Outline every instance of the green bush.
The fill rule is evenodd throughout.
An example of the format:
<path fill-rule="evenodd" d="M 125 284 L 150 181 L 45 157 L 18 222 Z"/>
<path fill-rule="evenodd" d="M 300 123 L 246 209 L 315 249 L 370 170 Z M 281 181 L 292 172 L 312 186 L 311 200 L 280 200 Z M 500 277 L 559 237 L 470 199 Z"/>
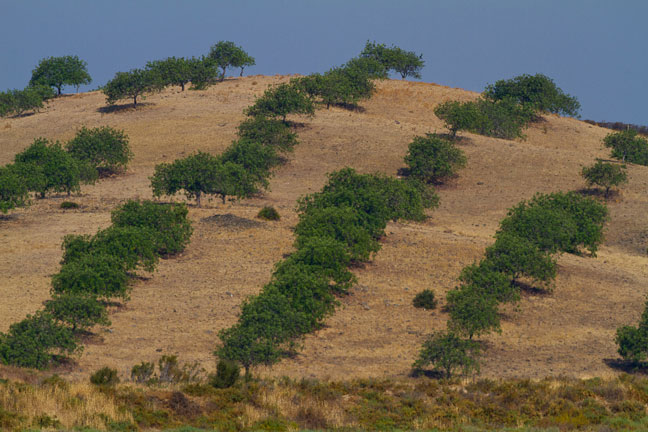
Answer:
<path fill-rule="evenodd" d="M 578 112 L 580 108 L 580 104 L 576 98 L 564 93 L 561 89 L 557 87 L 552 79 L 542 74 L 530 75 L 524 74 L 508 80 L 500 80 L 486 87 L 483 95 L 487 98 L 495 101 L 510 98 L 519 104 L 531 106 L 535 110 L 573 116 L 578 116 Z"/>
<path fill-rule="evenodd" d="M 314 109 L 313 103 L 309 97 L 296 86 L 291 84 L 284 83 L 266 90 L 262 96 L 256 99 L 255 103 L 246 110 L 247 115 L 253 117 L 263 116 L 266 117 L 280 117 L 285 123 L 287 114 L 297 114 L 314 115 Z"/>
<path fill-rule="evenodd" d="M 84 126 L 77 133 L 75 137 L 66 144 L 67 151 L 75 158 L 89 164 L 101 173 L 114 173 L 122 171 L 126 169 L 128 162 L 132 159 L 133 155 L 130 149 L 128 138 L 124 132 L 108 126 L 100 127 L 89 129 Z"/>
<path fill-rule="evenodd" d="M 133 227 L 152 230 L 154 232 L 153 237 L 156 247 L 156 253 L 162 255 L 172 255 L 182 252 L 189 243 L 193 230 L 191 223 L 188 218 L 188 210 L 185 204 L 181 203 L 167 204 L 156 203 L 148 200 L 140 201 L 130 200 L 113 211 L 110 219 L 115 227 Z"/>
<path fill-rule="evenodd" d="M 62 209 L 76 209 L 80 208 L 80 205 L 78 203 L 70 201 L 62 201 L 59 207 Z"/>
<path fill-rule="evenodd" d="M 90 382 L 95 385 L 100 386 L 110 387 L 114 386 L 120 382 L 117 370 L 108 367 L 104 367 L 94 372 L 90 377 Z"/>
<path fill-rule="evenodd" d="M 73 332 L 80 331 L 86 331 L 95 325 L 109 326 L 111 323 L 108 317 L 106 306 L 97 300 L 95 296 L 72 294 L 63 294 L 54 297 L 53 299 L 45 302 L 45 311 L 51 315 L 55 320 L 63 324 L 71 327 Z"/>
<path fill-rule="evenodd" d="M 154 373 L 155 367 L 154 363 L 150 362 L 141 362 L 141 363 L 132 367 L 131 372 L 131 380 L 139 384 L 146 384 L 152 382 L 154 379 Z"/>
<path fill-rule="evenodd" d="M 450 316 L 448 327 L 458 334 L 464 335 L 471 339 L 476 335 L 480 335 L 492 331 L 501 332 L 497 298 L 493 295 L 489 295 L 479 286 L 471 284 L 465 284 L 453 290 L 449 291 L 446 297 Z"/>
<path fill-rule="evenodd" d="M 611 157 L 627 162 L 648 166 L 648 140 L 638 134 L 636 130 L 632 129 L 628 129 L 624 131 L 608 134 L 603 140 L 605 147 L 612 148 Z"/>
<path fill-rule="evenodd" d="M 38 312 L 17 323 L 12 324 L 6 334 L 0 334 L 0 362 L 4 364 L 41 369 L 45 369 L 66 355 L 71 355 L 81 350 L 71 329 L 65 326 L 58 324 L 50 314 L 42 312 Z"/>
<path fill-rule="evenodd" d="M 434 134 L 426 134 L 426 136 L 417 136 L 409 145 L 405 161 L 408 167 L 409 175 L 419 179 L 424 182 L 429 183 L 442 183 L 446 180 L 456 175 L 457 170 L 465 166 L 466 162 L 466 158 L 462 150 L 456 147 L 453 143 Z"/>
<path fill-rule="evenodd" d="M 83 255 L 63 265 L 58 273 L 52 277 L 52 291 L 56 294 L 89 295 L 108 300 L 116 296 L 125 300 L 129 298 L 130 287 L 129 282 L 129 277 L 120 258 L 107 254 L 96 254 Z"/>
<path fill-rule="evenodd" d="M 28 196 L 28 189 L 25 180 L 18 174 L 14 170 L 13 165 L 2 167 L 0 167 L 0 212 L 5 213 L 12 209 L 25 206 L 29 203 Z"/>
<path fill-rule="evenodd" d="M 437 301 L 435 295 L 433 291 L 429 289 L 425 289 L 417 294 L 413 299 L 413 306 L 417 308 L 421 308 L 430 310 L 435 309 L 437 305 Z"/>
<path fill-rule="evenodd" d="M 379 44 L 367 41 L 365 47 L 359 57 L 372 59 L 381 63 L 386 70 L 390 70 L 399 73 L 403 79 L 409 76 L 421 79 L 420 73 L 425 63 L 422 59 L 422 55 L 418 55 L 411 51 L 406 51 L 396 46 L 388 47 L 384 44 Z"/>
<path fill-rule="evenodd" d="M 226 360 L 220 360 L 217 364 L 216 374 L 210 376 L 209 383 L 216 388 L 230 388 L 237 382 L 240 376 L 240 367 L 234 362 Z"/>
<path fill-rule="evenodd" d="M 270 206 L 265 206 L 258 212 L 257 216 L 258 218 L 271 221 L 276 221 L 280 220 L 280 216 L 278 212 L 274 207 Z"/>
<path fill-rule="evenodd" d="M 637 327 L 629 326 L 623 326 L 617 329 L 615 341 L 618 346 L 618 352 L 624 360 L 637 364 L 644 362 L 648 354 L 648 299 L 645 303 L 644 309 Z"/>
<path fill-rule="evenodd" d="M 425 341 L 417 359 L 413 365 L 414 370 L 421 369 L 431 364 L 435 370 L 439 371 L 446 377 L 450 377 L 457 371 L 461 371 L 464 375 L 478 370 L 479 345 L 475 342 L 463 339 L 455 334 L 450 332 L 446 333 L 439 332 L 432 335 Z"/>
<path fill-rule="evenodd" d="M 599 160 L 593 166 L 587 167 L 583 167 L 581 174 L 586 181 L 588 187 L 595 185 L 605 188 L 605 197 L 608 198 L 611 187 L 618 186 L 627 182 L 627 175 L 624 166 L 603 162 Z"/>
<path fill-rule="evenodd" d="M 290 127 L 280 120 L 275 119 L 262 116 L 255 116 L 245 120 L 238 125 L 238 136 L 242 139 L 260 143 L 266 146 L 273 148 L 282 153 L 291 152 L 298 143 L 296 134 L 290 128 Z"/>

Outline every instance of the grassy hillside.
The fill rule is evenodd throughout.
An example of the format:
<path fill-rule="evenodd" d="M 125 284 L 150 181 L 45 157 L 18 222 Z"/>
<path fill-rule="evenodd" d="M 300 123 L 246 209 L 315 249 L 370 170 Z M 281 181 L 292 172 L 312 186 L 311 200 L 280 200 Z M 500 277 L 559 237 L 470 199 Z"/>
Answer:
<path fill-rule="evenodd" d="M 178 354 L 183 361 L 196 361 L 211 371 L 217 332 L 235 322 L 241 300 L 258 292 L 270 276 L 273 264 L 292 249 L 295 202 L 301 195 L 321 189 L 330 171 L 349 165 L 360 171 L 396 175 L 412 137 L 444 129 L 433 113 L 434 106 L 449 99 L 471 100 L 478 94 L 426 83 L 390 81 L 378 83 L 377 93 L 356 112 L 337 108 L 319 110 L 314 118 L 296 118 L 300 143 L 289 163 L 275 171 L 270 190 L 262 196 L 222 205 L 218 199 L 189 209 L 196 228 L 191 243 L 181 257 L 161 262 L 155 277 L 139 281 L 127 306 L 113 308 L 111 329 L 88 339 L 83 355 L 60 372 L 71 379 L 85 380 L 95 370 L 107 364 L 127 376 L 133 364 L 157 359 L 161 353 Z M 301 354 L 261 373 L 265 375 L 326 378 L 405 377 L 426 334 L 445 327 L 446 312 L 414 309 L 411 298 L 424 288 L 432 288 L 442 301 L 463 267 L 481 257 L 508 208 L 538 192 L 582 189 L 581 167 L 608 156 L 600 141 L 610 131 L 573 119 L 549 115 L 526 131 L 526 140 L 507 141 L 464 133 L 460 145 L 469 160 L 457 179 L 439 190 L 441 205 L 425 223 L 389 224 L 382 249 L 371 263 L 353 270 L 360 281 L 323 329 L 306 337 Z M 0 306 L 0 331 L 38 309 L 49 296 L 50 276 L 58 270 L 63 235 L 91 233 L 110 224 L 110 210 L 128 198 L 151 198 L 149 179 L 156 163 L 168 162 L 198 150 L 219 153 L 231 143 L 246 107 L 271 84 L 288 81 L 289 77 L 251 77 L 228 80 L 205 91 L 180 91 L 174 88 L 148 98 L 136 111 L 127 106 L 105 111 L 104 95 L 98 92 L 67 96 L 51 101 L 48 109 L 40 114 L 0 121 L 0 163 L 7 163 L 38 136 L 67 140 L 81 127 L 112 126 L 127 131 L 135 157 L 127 173 L 86 187 L 72 199 L 82 205 L 79 210 L 60 210 L 64 196 L 33 201 L 33 205 L 0 218 L 0 291 L 5 299 Z M 628 165 L 629 185 L 609 202 L 611 220 L 597 258 L 562 255 L 554 294 L 525 293 L 518 307 L 506 309 L 502 334 L 486 336 L 481 375 L 488 377 L 609 376 L 619 373 L 607 364 L 617 357 L 613 336 L 619 325 L 636 323 L 643 307 L 648 277 L 646 250 L 648 167 Z M 254 217 L 264 205 L 274 205 L 283 217 L 279 222 L 262 222 Z"/>

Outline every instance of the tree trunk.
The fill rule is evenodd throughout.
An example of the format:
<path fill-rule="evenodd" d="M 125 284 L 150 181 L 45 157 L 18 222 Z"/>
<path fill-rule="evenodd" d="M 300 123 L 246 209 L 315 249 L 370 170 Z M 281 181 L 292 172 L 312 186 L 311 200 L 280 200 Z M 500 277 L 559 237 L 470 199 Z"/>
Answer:
<path fill-rule="evenodd" d="M 60 96 L 62 94 L 61 91 L 61 87 L 63 86 L 57 86 L 57 96 Z"/>
<path fill-rule="evenodd" d="M 196 194 L 196 199 L 198 207 L 201 207 L 201 193 L 199 190 Z"/>
<path fill-rule="evenodd" d="M 183 92 L 185 89 L 185 83 L 181 83 L 181 88 Z"/>
<path fill-rule="evenodd" d="M 226 195 L 224 194 L 223 193 L 221 197 L 222 199 L 222 203 L 225 204 L 226 202 Z"/>
<path fill-rule="evenodd" d="M 137 96 L 136 94 L 133 98 L 134 102 L 134 107 L 136 107 L 137 103 Z"/>
<path fill-rule="evenodd" d="M 224 81 L 226 68 L 225 67 L 221 68 L 223 69 L 222 74 L 220 80 L 221 82 Z"/>
<path fill-rule="evenodd" d="M 240 75 L 238 76 L 242 77 L 243 75 L 243 73 L 244 67 L 241 67 Z"/>
<path fill-rule="evenodd" d="M 609 195 L 610 187 L 608 187 L 610 186 L 606 187 L 605 196 L 606 200 L 607 199 Z"/>

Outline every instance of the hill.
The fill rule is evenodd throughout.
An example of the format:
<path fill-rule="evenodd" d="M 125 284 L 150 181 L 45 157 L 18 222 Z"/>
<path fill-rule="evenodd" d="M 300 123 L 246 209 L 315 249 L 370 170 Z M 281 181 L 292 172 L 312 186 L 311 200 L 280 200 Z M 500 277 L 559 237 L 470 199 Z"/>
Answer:
<path fill-rule="evenodd" d="M 270 276 L 273 264 L 292 249 L 295 201 L 304 194 L 321 189 L 328 172 L 348 165 L 358 170 L 396 175 L 412 137 L 444 128 L 432 110 L 444 100 L 477 98 L 477 93 L 425 83 L 389 81 L 379 83 L 377 93 L 356 112 L 337 108 L 319 110 L 313 118 L 299 118 L 299 144 L 289 163 L 275 171 L 270 190 L 262 196 L 222 205 L 218 199 L 189 210 L 196 229 L 191 243 L 181 257 L 161 262 L 157 274 L 137 283 L 130 302 L 111 311 L 112 328 L 89 339 L 78 363 L 60 371 L 73 379 L 83 379 L 103 365 L 115 367 L 126 377 L 134 363 L 156 360 L 163 353 L 178 354 L 182 361 L 197 361 L 210 371 L 214 365 L 213 352 L 219 330 L 235 322 L 241 300 L 258 292 Z M 412 297 L 423 288 L 432 288 L 442 300 L 455 285 L 460 269 L 481 257 L 508 208 L 537 192 L 582 189 L 581 167 L 609 154 L 600 141 L 610 131 L 574 119 L 548 115 L 526 131 L 526 140 L 508 141 L 464 133 L 461 144 L 469 163 L 454 182 L 439 189 L 441 204 L 427 222 L 390 224 L 381 250 L 370 264 L 354 269 L 359 282 L 323 329 L 306 337 L 301 353 L 261 374 L 332 378 L 406 375 L 426 334 L 445 327 L 447 313 L 423 311 L 412 307 Z M 110 210 L 128 198 L 151 198 L 149 179 L 156 163 L 173 160 L 198 150 L 220 153 L 232 142 L 245 108 L 270 85 L 289 80 L 287 76 L 230 79 L 203 92 L 168 89 L 147 99 L 136 111 L 126 105 L 106 112 L 103 93 L 94 92 L 53 99 L 44 113 L 0 121 L 0 163 L 7 163 L 38 136 L 67 140 L 80 128 L 107 125 L 126 130 L 135 156 L 127 174 L 87 186 L 73 199 L 82 205 L 77 211 L 59 209 L 63 196 L 34 201 L 32 206 L 0 218 L 0 287 L 4 300 L 0 306 L 0 331 L 38 309 L 49 296 L 50 276 L 58 270 L 63 235 L 91 233 L 110 224 Z M 561 256 L 555 292 L 548 294 L 525 293 L 519 307 L 506 309 L 501 333 L 487 336 L 481 374 L 488 377 L 607 376 L 619 373 L 605 362 L 617 357 L 613 334 L 620 325 L 636 323 L 642 311 L 647 283 L 646 230 L 648 167 L 628 165 L 629 183 L 609 204 L 611 217 L 598 258 Z M 281 222 L 261 222 L 253 218 L 263 205 L 274 205 L 282 215 Z"/>

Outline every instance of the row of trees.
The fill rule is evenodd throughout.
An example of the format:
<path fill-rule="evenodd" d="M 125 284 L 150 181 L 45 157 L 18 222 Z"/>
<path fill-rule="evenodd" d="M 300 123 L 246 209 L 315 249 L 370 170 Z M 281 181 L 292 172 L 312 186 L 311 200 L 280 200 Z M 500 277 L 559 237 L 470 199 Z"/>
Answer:
<path fill-rule="evenodd" d="M 241 77 L 245 67 L 256 65 L 254 59 L 240 47 L 229 41 L 221 41 L 211 47 L 209 54 L 198 58 L 170 57 L 166 59 L 147 62 L 145 69 L 133 69 L 128 72 L 117 72 L 114 78 L 107 83 L 102 89 L 106 96 L 108 104 L 113 104 L 119 100 L 126 99 L 132 99 L 135 106 L 139 98 L 143 98 L 145 94 L 159 91 L 168 86 L 180 86 L 183 92 L 186 84 L 191 83 L 193 89 L 203 89 L 216 82 L 224 80 L 227 69 L 232 67 L 240 68 Z"/>
<path fill-rule="evenodd" d="M 540 289 L 551 290 L 556 276 L 556 254 L 563 253 L 582 254 L 585 249 L 594 257 L 603 237 L 603 225 L 607 218 L 607 210 L 604 205 L 593 199 L 572 192 L 560 193 L 538 194 L 528 201 L 524 201 L 509 210 L 507 217 L 502 220 L 493 245 L 487 248 L 484 259 L 463 269 L 459 278 L 460 285 L 447 294 L 447 308 L 450 315 L 447 331 L 434 334 L 426 341 L 413 368 L 419 369 L 431 364 L 448 375 L 460 368 L 466 373 L 476 368 L 479 349 L 473 338 L 493 331 L 500 331 L 499 303 L 519 302 L 521 284 L 527 284 Z"/>
<path fill-rule="evenodd" d="M 77 133 L 75 137 L 64 145 L 57 141 L 51 141 L 44 138 L 38 138 L 26 149 L 15 156 L 13 163 L 0 168 L 0 210 L 4 213 L 13 208 L 28 205 L 28 192 L 34 192 L 41 198 L 52 192 L 66 192 L 68 195 L 79 190 L 82 183 L 94 183 L 99 177 L 124 171 L 132 157 L 128 139 L 125 132 L 108 127 L 101 127 L 90 129 L 83 127 Z"/>
<path fill-rule="evenodd" d="M 487 86 L 480 98 L 475 101 L 462 102 L 456 101 L 447 101 L 437 106 L 434 111 L 439 118 L 445 121 L 446 126 L 453 136 L 459 131 L 464 130 L 483 135 L 500 138 L 511 139 L 524 136 L 522 132 L 540 113 L 552 113 L 577 116 L 581 105 L 576 98 L 564 93 L 561 89 L 557 87 L 552 79 L 542 74 L 530 75 L 525 74 L 508 80 L 500 80 L 493 84 Z"/>
<path fill-rule="evenodd" d="M 10 326 L 6 334 L 0 333 L 0 363 L 33 368 L 44 369 L 65 357 L 81 351 L 80 337 L 95 325 L 110 326 L 106 306 L 109 301 L 118 298 L 127 301 L 137 270 L 153 271 L 160 257 L 170 256 L 183 251 L 190 239 L 192 228 L 187 218 L 187 207 L 183 204 L 160 204 L 149 201 L 131 201 L 112 211 L 112 225 L 94 235 L 69 235 L 64 238 L 62 247 L 64 252 L 60 271 L 52 277 L 52 299 L 45 302 L 45 308 Z"/>

